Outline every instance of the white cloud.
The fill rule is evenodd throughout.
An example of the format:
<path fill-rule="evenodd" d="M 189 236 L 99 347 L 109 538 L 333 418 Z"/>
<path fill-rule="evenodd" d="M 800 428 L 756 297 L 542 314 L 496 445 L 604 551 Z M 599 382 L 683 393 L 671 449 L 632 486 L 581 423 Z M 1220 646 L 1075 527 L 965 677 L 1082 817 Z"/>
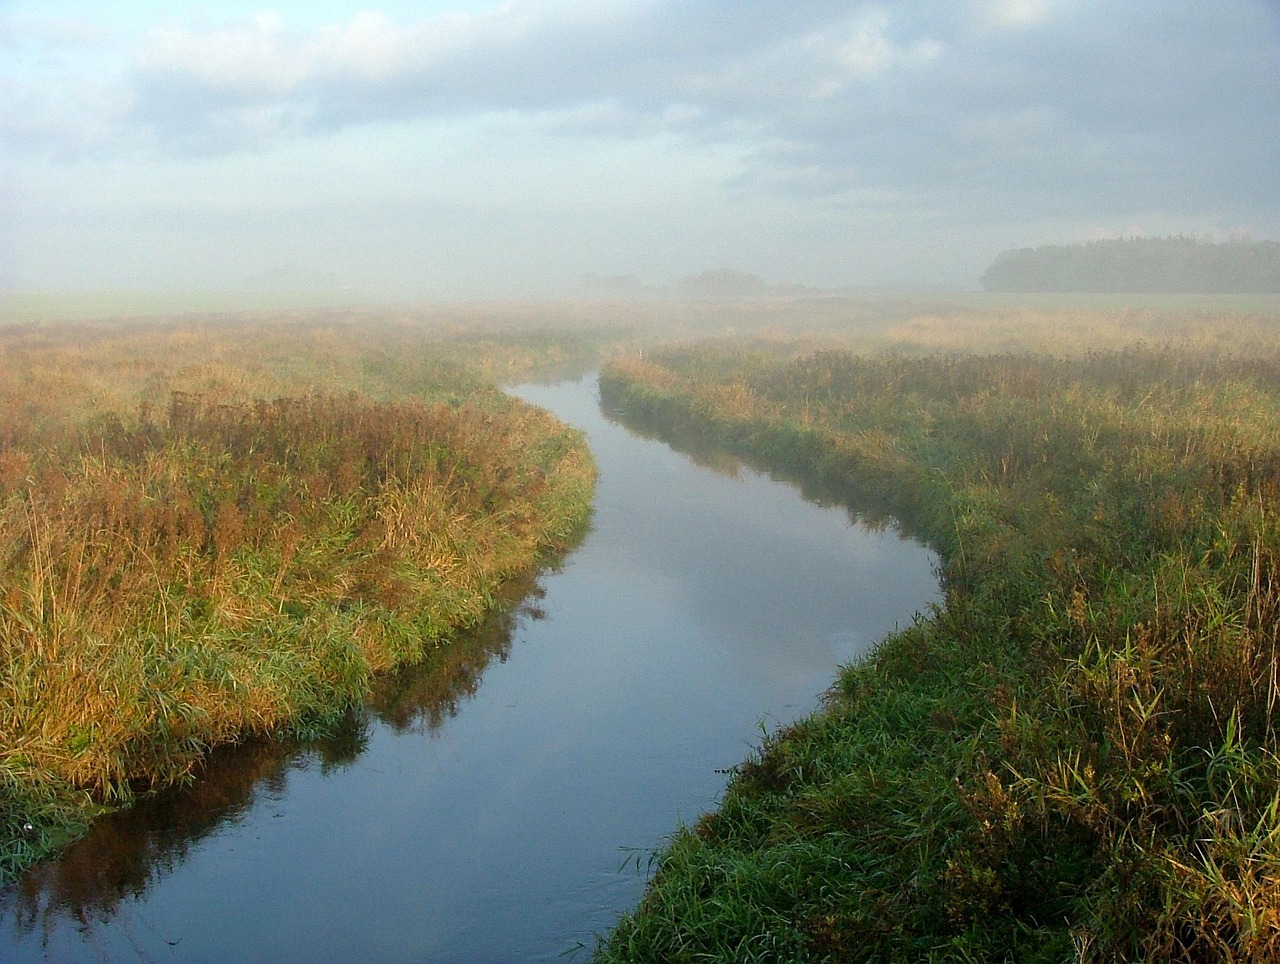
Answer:
<path fill-rule="evenodd" d="M 276 15 L 263 14 L 250 20 L 208 31 L 199 31 L 174 23 L 159 26 L 148 32 L 138 52 L 136 66 L 142 72 L 182 78 L 185 83 L 197 83 L 217 91 L 230 91 L 260 96 L 278 96 L 289 92 L 313 70 L 314 42 L 286 35 L 282 20 Z"/>
<path fill-rule="evenodd" d="M 134 99 L 130 86 L 120 79 L 120 66 L 124 59 L 112 48 L 111 32 L 81 19 L 68 17 L 45 18 L 29 16 L 0 17 L 0 48 L 5 54 L 0 60 L 0 140 L 10 155 L 49 151 L 58 155 L 99 148 L 118 136 L 131 111 Z"/>
<path fill-rule="evenodd" d="M 30 46 L 72 48 L 102 48 L 108 46 L 113 40 L 112 32 L 108 29 L 90 22 L 80 17 L 64 16 L 0 15 L 0 48 L 12 50 Z"/>
<path fill-rule="evenodd" d="M 991 22 L 998 26 L 1019 28 L 1044 24 L 1052 18 L 1063 0 L 991 0 L 987 5 L 987 12 Z"/>
<path fill-rule="evenodd" d="M 457 111 L 577 107 L 608 86 L 606 57 L 599 48 L 621 49 L 632 18 L 653 4 L 641 2 L 599 4 L 513 0 L 486 11 L 448 13 L 404 25 L 376 11 L 360 12 L 347 21 L 307 30 L 290 28 L 279 15 L 264 14 L 217 26 L 169 23 L 150 29 L 138 47 L 132 77 L 138 91 L 138 118 L 154 130 L 160 142 L 182 152 L 238 149 L 257 143 L 271 113 L 291 120 L 275 127 L 281 137 L 393 119 L 436 116 Z M 243 116 L 251 128 L 236 134 L 234 119 Z"/>
<path fill-rule="evenodd" d="M 812 35 L 809 44 L 821 58 L 836 66 L 838 71 L 847 71 L 857 75 L 873 75 L 881 72 L 897 59 L 897 51 L 884 32 L 890 18 L 883 10 L 874 8 L 835 26 L 833 31 Z"/>
<path fill-rule="evenodd" d="M 832 24 L 828 29 L 813 33 L 803 42 L 819 72 L 812 93 L 819 98 L 829 98 L 846 91 L 851 83 L 872 83 L 880 76 L 893 69 L 910 69 L 922 66 L 942 53 L 943 45 L 931 37 L 916 38 L 905 44 L 896 42 L 889 35 L 891 17 L 884 8 L 872 7 L 844 21 Z"/>
<path fill-rule="evenodd" d="M 63 192 L 74 164 L 49 168 L 49 160 L 76 158 L 85 176 L 82 198 L 106 195 L 104 159 L 197 182 L 211 170 L 243 170 L 244 194 L 229 206 L 265 211 L 293 171 L 316 159 L 288 195 L 300 211 L 330 198 L 334 204 L 427 205 L 504 237 L 499 209 L 521 211 L 526 224 L 581 225 L 613 208 L 632 220 L 624 235 L 652 247 L 694 236 L 714 254 L 714 228 L 691 224 L 695 211 L 736 226 L 729 244 L 753 257 L 832 259 L 836 255 L 802 249 L 772 255 L 766 218 L 753 237 L 751 211 L 796 219 L 790 237 L 830 237 L 854 222 L 876 232 L 962 234 L 964 225 L 1011 222 L 1061 225 L 1151 223 L 1239 224 L 1265 235 L 1279 208 L 1280 49 L 1268 0 L 1168 0 L 921 0 L 886 2 L 732 0 L 515 0 L 409 19 L 409 2 L 320 22 L 314 9 L 217 20 L 186 16 L 132 31 L 128 43 L 92 20 L 0 19 L 0 126 L 8 165 L 23 181 Z M 142 176 L 120 187 L 120 204 L 154 204 Z M 540 247 L 525 236 L 521 242 L 534 258 Z"/>

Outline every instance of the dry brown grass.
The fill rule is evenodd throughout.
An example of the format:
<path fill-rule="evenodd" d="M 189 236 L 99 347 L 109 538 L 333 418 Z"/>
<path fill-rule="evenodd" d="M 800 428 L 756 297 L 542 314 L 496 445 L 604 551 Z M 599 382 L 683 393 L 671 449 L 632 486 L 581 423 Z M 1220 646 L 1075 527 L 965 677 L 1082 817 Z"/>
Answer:
<path fill-rule="evenodd" d="M 211 745 L 328 722 L 367 692 L 372 676 L 421 657 L 488 610 L 500 585 L 573 536 L 587 513 L 594 470 L 580 436 L 490 387 L 482 371 L 555 363 L 580 347 L 537 332 L 515 331 L 508 349 L 477 350 L 477 339 L 397 320 L 346 318 L 310 322 L 274 319 L 0 327 L 0 779 L 0 867 L 6 872 L 55 845 L 66 829 L 97 805 L 129 802 L 137 790 L 183 780 Z"/>

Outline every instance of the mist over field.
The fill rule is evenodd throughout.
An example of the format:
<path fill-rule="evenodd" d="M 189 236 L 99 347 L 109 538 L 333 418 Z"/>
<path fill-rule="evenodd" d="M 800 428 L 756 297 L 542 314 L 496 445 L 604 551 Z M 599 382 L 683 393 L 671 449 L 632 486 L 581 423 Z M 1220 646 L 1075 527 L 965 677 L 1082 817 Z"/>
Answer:
<path fill-rule="evenodd" d="M 511 960 L 646 960 L 1280 960 L 1280 35 L 1278 0 L 368 0 L 0 0 L 0 959 L 136 957 Z"/>
<path fill-rule="evenodd" d="M 315 3 L 286 2 L 166 3 L 10 0 L 0 10 L 0 284 L 5 290 L 248 292 L 260 303 L 479 298 L 755 294 L 875 287 L 971 289 L 1001 250 L 1123 237 L 1184 235 L 1210 241 L 1280 238 L 1280 9 L 1270 0 L 1070 2 L 1063 0 L 924 0 L 908 3 L 680 3 L 673 0 Z"/>

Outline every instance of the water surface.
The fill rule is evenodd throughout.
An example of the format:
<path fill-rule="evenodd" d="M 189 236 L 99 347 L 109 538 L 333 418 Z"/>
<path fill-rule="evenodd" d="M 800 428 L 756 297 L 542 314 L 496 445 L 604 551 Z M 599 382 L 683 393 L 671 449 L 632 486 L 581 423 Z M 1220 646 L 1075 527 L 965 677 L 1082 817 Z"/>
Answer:
<path fill-rule="evenodd" d="M 714 806 L 731 769 L 771 730 L 813 710 L 836 670 L 938 597 L 933 555 L 913 540 L 856 524 L 847 510 L 805 502 L 794 487 L 734 464 L 714 470 L 604 418 L 590 379 L 514 390 L 586 431 L 601 471 L 592 530 L 557 570 L 541 574 L 528 599 L 455 649 L 445 675 L 411 671 L 388 683 L 337 738 L 308 746 L 253 745 L 218 754 L 197 786 L 104 821 L 89 838 L 0 894 L 0 960 L 196 961 L 552 961 L 604 930 L 643 893 L 646 857 L 676 827 Z"/>

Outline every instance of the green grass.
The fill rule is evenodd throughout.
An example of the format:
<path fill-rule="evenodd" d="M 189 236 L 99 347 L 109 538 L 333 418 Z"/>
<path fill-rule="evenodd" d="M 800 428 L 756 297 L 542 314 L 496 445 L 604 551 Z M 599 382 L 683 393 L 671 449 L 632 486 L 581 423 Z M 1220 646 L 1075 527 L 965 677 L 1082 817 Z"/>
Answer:
<path fill-rule="evenodd" d="M 852 728 L 847 741 L 815 727 L 791 770 L 834 775 L 831 801 L 814 790 L 790 818 L 792 792 L 742 795 L 741 826 L 764 833 L 759 878 L 789 910 L 759 913 L 741 939 L 729 905 L 717 928 L 740 954 L 758 937 L 812 955 L 880 955 L 904 958 L 1015 947 L 1176 947 L 1186 919 L 1220 922 L 1195 934 L 1270 933 L 1269 743 L 1271 703 L 1256 700 L 1271 595 L 1270 502 L 1253 500 L 1270 459 L 1269 375 L 1213 365 L 1216 356 L 1277 357 L 1275 303 L 1017 301 L 981 296 L 884 297 L 741 302 L 438 306 L 226 313 L 238 304 L 61 298 L 7 304 L 0 331 L 0 601 L 6 644 L 0 659 L 0 873 L 7 875 L 75 837 L 98 812 L 190 774 L 209 746 L 255 734 L 321 733 L 386 670 L 417 659 L 456 675 L 449 634 L 489 606 L 507 578 L 568 538 L 584 516 L 591 476 L 581 439 L 498 394 L 494 383 L 592 367 L 603 354 L 633 355 L 668 339 L 727 339 L 629 379 L 654 424 L 680 422 L 809 473 L 923 530 L 948 559 L 948 605 L 938 618 L 885 645 L 834 697 L 832 716 Z M 1068 882 L 1101 868 L 1100 882 L 1053 893 L 1048 910 L 1005 905 L 1008 893 L 1047 874 L 1033 856 L 1057 849 L 1071 858 L 1049 865 Z M 1015 366 L 929 359 L 956 347 L 1053 351 L 1059 360 Z M 1172 338 L 1195 347 L 1189 367 L 1167 358 L 1134 379 L 1153 353 L 1115 354 Z M 805 363 L 816 346 L 894 353 L 861 371 L 841 353 Z M 823 850 L 827 837 L 842 843 L 860 877 L 841 877 Z M 394 434 L 418 418 L 439 429 L 433 448 Z M 943 839 L 930 829 L 936 813 L 962 830 Z M 1160 492 L 1155 533 L 1146 531 L 1150 492 Z M 813 889 L 787 867 L 844 889 Z M 845 741 L 854 756 L 820 756 Z M 826 815 L 855 829 L 829 832 Z M 1217 847 L 1187 848 L 1197 833 Z"/>
<path fill-rule="evenodd" d="M 129 323 L 1 329 L 0 468 L 0 876 L 7 876 L 67 843 L 104 809 L 131 804 L 144 791 L 187 781 L 211 747 L 256 736 L 314 735 L 338 724 L 381 674 L 426 659 L 449 676 L 451 636 L 482 620 L 505 586 L 577 537 L 588 515 L 595 472 L 582 435 L 495 389 L 484 369 L 556 364 L 584 350 L 579 336 L 517 333 L 506 348 L 455 335 L 462 346 L 420 330 L 355 331 L 329 325 Z"/>
<path fill-rule="evenodd" d="M 922 623 L 885 640 L 869 659 L 842 672 L 823 712 L 772 738 L 737 772 L 718 811 L 678 833 L 659 857 L 648 895 L 597 949 L 599 960 L 1267 960 L 1280 951 L 1280 770 L 1277 766 L 1276 628 L 1280 612 L 1280 531 L 1273 508 L 1280 493 L 1280 360 L 1192 348 L 1139 348 L 1079 355 L 863 355 L 724 343 L 659 352 L 613 364 L 602 381 L 606 404 L 682 432 L 697 431 L 746 455 L 816 476 L 863 504 L 894 512 L 927 538 L 943 557 L 945 604 Z"/>

